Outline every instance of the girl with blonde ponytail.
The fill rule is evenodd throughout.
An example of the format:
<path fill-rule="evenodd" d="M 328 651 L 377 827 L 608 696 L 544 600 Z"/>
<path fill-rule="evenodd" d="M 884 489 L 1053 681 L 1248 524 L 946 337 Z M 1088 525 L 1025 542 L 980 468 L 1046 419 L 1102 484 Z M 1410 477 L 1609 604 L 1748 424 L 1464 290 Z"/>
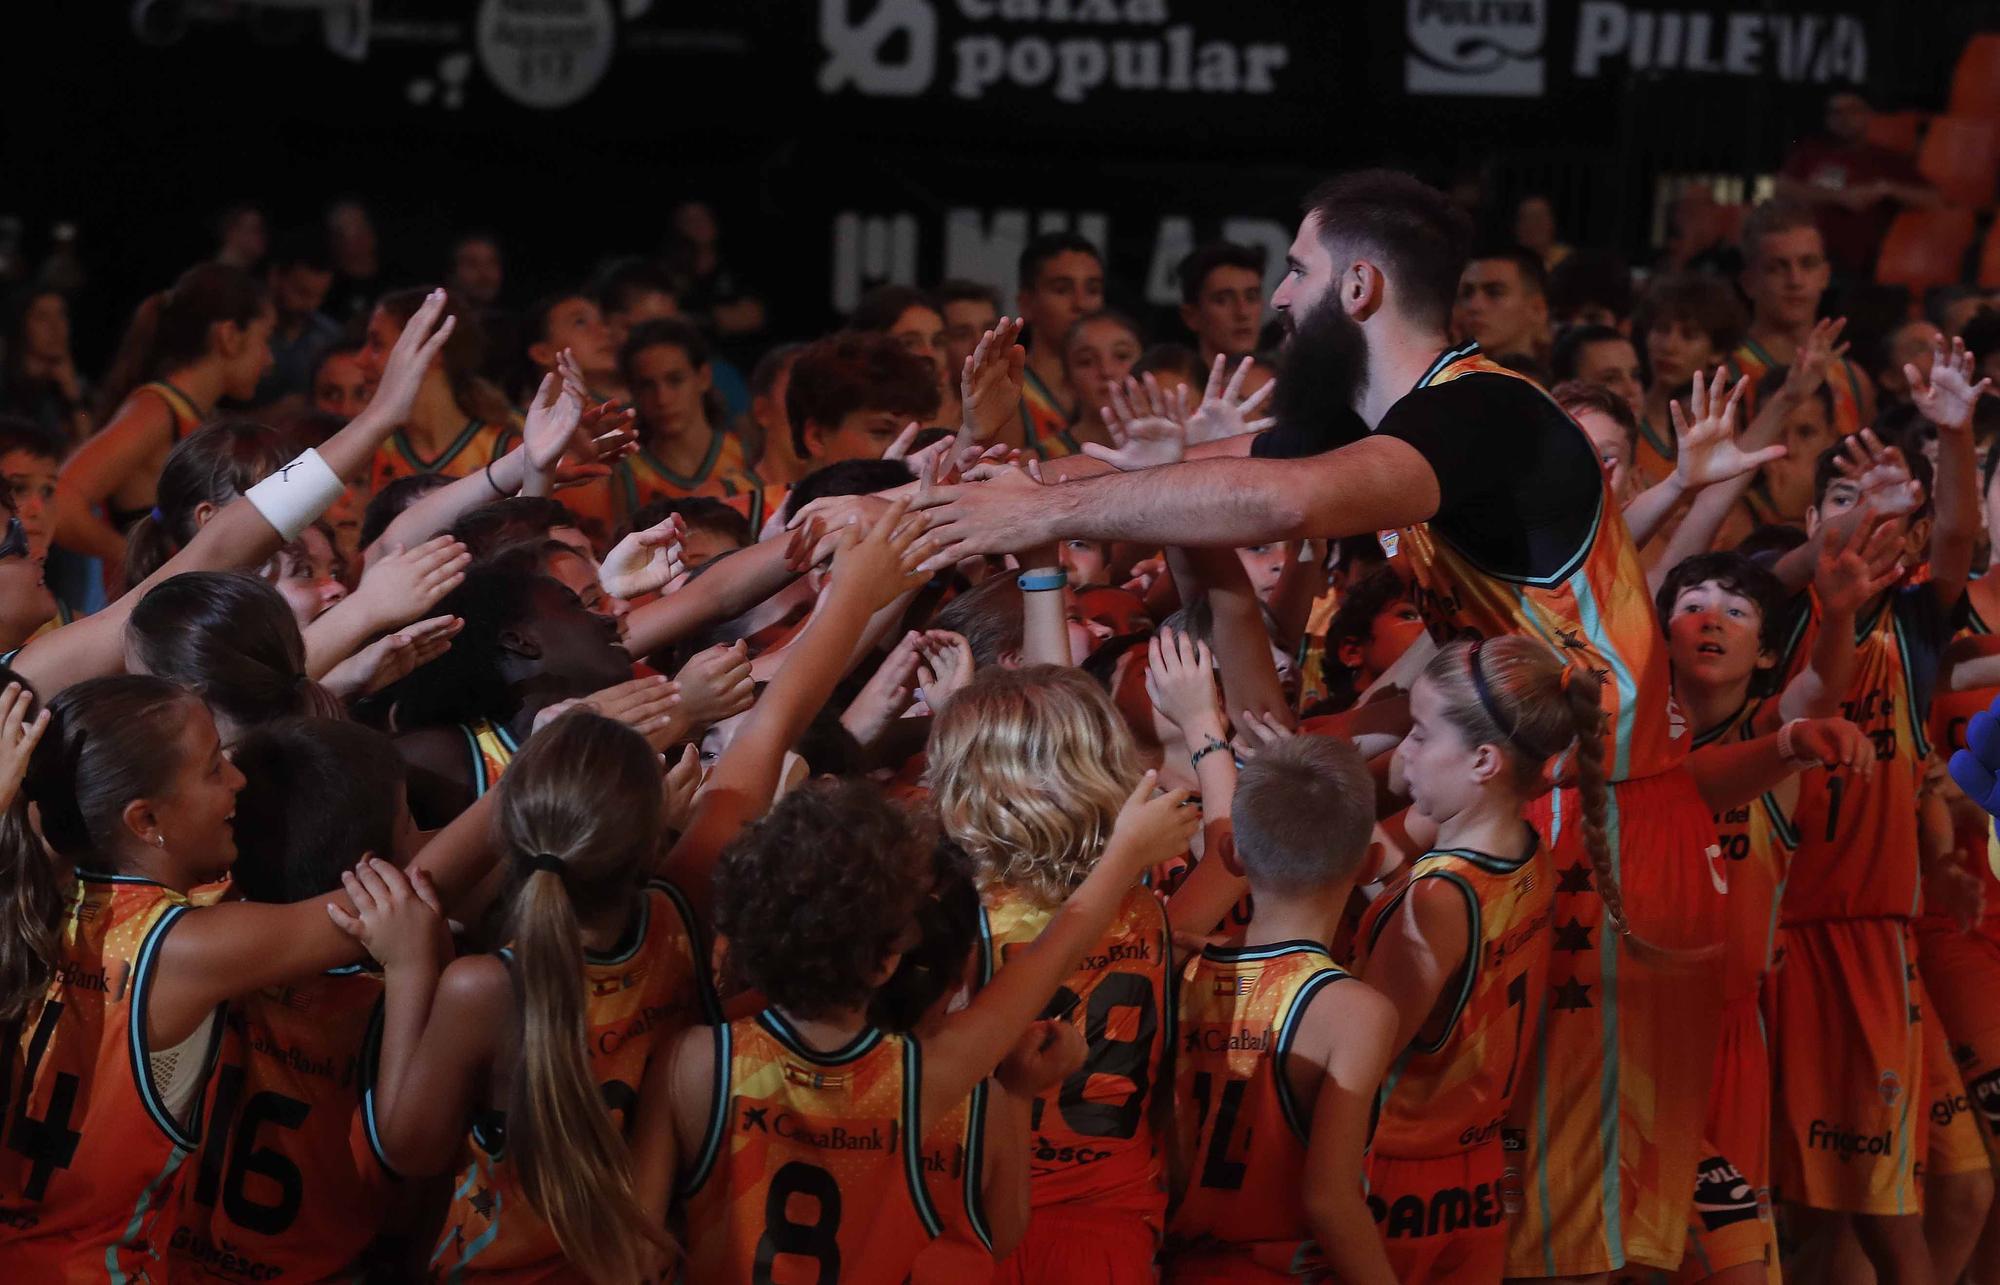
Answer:
<path fill-rule="evenodd" d="M 658 858 L 663 763 L 636 732 L 588 711 L 560 716 L 530 739 L 498 788 L 498 833 L 511 877 L 505 898 L 509 944 L 497 952 L 460 958 L 439 970 L 439 941 L 425 949 L 384 952 L 387 999 L 377 1120 L 385 1157 L 400 1174 L 432 1175 L 460 1163 L 450 1210 L 431 1259 L 434 1273 L 454 1279 L 538 1279 L 570 1268 L 603 1285 L 623 1285 L 649 1276 L 670 1248 L 663 1226 L 645 1217 L 634 1197 L 625 1137 L 647 1063 L 673 1034 L 718 1015 L 693 917 L 676 888 L 647 878 Z"/>

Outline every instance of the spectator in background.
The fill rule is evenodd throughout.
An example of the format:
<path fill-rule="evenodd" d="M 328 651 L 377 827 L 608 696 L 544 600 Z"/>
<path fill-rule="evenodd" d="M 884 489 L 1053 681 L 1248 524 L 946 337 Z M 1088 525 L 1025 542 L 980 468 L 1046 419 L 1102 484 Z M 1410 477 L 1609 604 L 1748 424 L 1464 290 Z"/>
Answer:
<path fill-rule="evenodd" d="M 530 309 L 525 321 L 529 341 L 525 351 L 533 371 L 518 392 L 517 404 L 527 405 L 543 376 L 556 370 L 560 353 L 570 350 L 591 394 L 598 399 L 629 401 L 629 393 L 618 363 L 618 350 L 612 346 L 608 327 L 596 301 L 580 288 L 558 291 L 545 297 Z"/>
<path fill-rule="evenodd" d="M 748 382 L 750 409 L 737 421 L 736 432 L 760 477 L 772 488 L 793 486 L 811 467 L 796 450 L 787 411 L 787 392 L 792 365 L 806 345 L 792 343 L 779 345 L 767 351 L 752 370 Z"/>
<path fill-rule="evenodd" d="M 955 383 L 962 373 L 965 361 L 969 358 L 984 332 L 992 328 L 1001 315 L 998 292 L 982 284 L 961 279 L 946 279 L 937 290 L 940 313 L 946 323 L 944 332 L 946 365 L 950 377 Z"/>
<path fill-rule="evenodd" d="M 1190 405 L 1197 404 L 1202 397 L 1208 372 L 1201 364 L 1194 350 L 1181 343 L 1161 343 L 1147 347 L 1130 373 L 1139 377 L 1151 375 L 1164 392 L 1170 395 L 1184 386 L 1190 390 Z"/>
<path fill-rule="evenodd" d="M 727 350 L 761 334 L 768 324 L 764 303 L 739 279 L 719 253 L 719 226 L 713 210 L 703 201 L 689 200 L 674 206 L 669 215 L 669 242 L 664 265 L 677 288 L 675 292 L 683 311 L 704 319 Z"/>
<path fill-rule="evenodd" d="M 1110 404 L 1110 388 L 1121 385 L 1132 373 L 1145 347 L 1136 323 L 1121 313 L 1105 309 L 1074 324 L 1064 345 L 1064 370 L 1076 394 L 1076 420 L 1068 427 L 1067 440 L 1078 445 L 1085 441 L 1109 442 L 1101 411 Z"/>
<path fill-rule="evenodd" d="M 612 264 L 599 274 L 594 291 L 614 351 L 621 351 L 634 328 L 646 322 L 677 317 L 680 309 L 671 278 L 654 264 L 641 259 L 628 259 Z"/>
<path fill-rule="evenodd" d="M 945 320 L 932 295 L 916 287 L 888 284 L 876 287 L 865 296 L 848 319 L 849 328 L 859 332 L 885 334 L 896 340 L 909 352 L 925 359 L 933 368 L 938 379 L 941 401 L 936 423 L 956 427 L 960 417 L 960 372 L 951 367 L 945 337 Z"/>
<path fill-rule="evenodd" d="M 1603 325 L 1582 325 L 1565 330 L 1554 346 L 1551 358 L 1551 374 L 1558 383 L 1579 380 L 1606 388 L 1627 405 L 1636 420 L 1643 410 L 1644 392 L 1639 357 L 1630 340 L 1616 330 Z"/>
<path fill-rule="evenodd" d="M 1989 296 L 1976 287 L 1968 285 L 1952 285 L 1938 288 L 1930 292 L 1925 302 L 1925 312 L 1948 339 L 1961 336 L 1967 322 L 1983 308 L 1990 306 Z"/>
<path fill-rule="evenodd" d="M 1264 312 L 1263 281 L 1264 256 L 1252 248 L 1225 242 L 1213 242 L 1190 253 L 1177 268 L 1181 295 L 1180 317 L 1195 338 L 1195 347 L 1204 371 L 1218 355 L 1234 360 L 1255 350 Z"/>
<path fill-rule="evenodd" d="M 303 399 L 311 389 L 313 373 L 322 355 L 341 341 L 341 327 L 320 310 L 332 283 L 332 264 L 323 236 L 315 228 L 290 231 L 279 238 L 270 257 L 266 283 L 276 318 L 270 341 L 272 363 L 258 387 L 254 401 L 262 407 L 289 398 Z"/>
<path fill-rule="evenodd" d="M 846 331 L 809 344 L 795 358 L 784 400 L 796 451 L 813 471 L 844 460 L 878 460 L 910 421 L 929 424 L 938 407 L 937 379 L 930 365 L 887 336 Z"/>
<path fill-rule="evenodd" d="M 1801 204 L 1780 200 L 1759 204 L 1745 220 L 1742 241 L 1746 264 L 1738 282 L 1753 311 L 1743 342 L 1730 359 L 1738 375 L 1755 381 L 1741 408 L 1745 418 L 1753 414 L 1765 373 L 1793 362 L 1818 320 L 1821 300 L 1831 281 L 1831 264 L 1812 210 Z M 1833 430 L 1840 438 L 1854 434 L 1874 420 L 1873 383 L 1853 360 L 1837 356 L 1829 365 L 1826 377 L 1834 402 Z"/>
<path fill-rule="evenodd" d="M 1636 448 L 1636 423 L 1623 399 L 1601 385 L 1581 380 L 1558 383 L 1550 395 L 1583 429 L 1592 442 L 1610 485 L 1613 496 L 1621 509 L 1635 498 L 1644 487 L 1633 467 Z"/>
<path fill-rule="evenodd" d="M 1460 340 L 1476 339 L 1485 355 L 1497 361 L 1514 355 L 1541 362 L 1549 349 L 1547 272 L 1539 255 L 1517 246 L 1495 247 L 1470 258 L 1462 273 L 1451 327 Z"/>
<path fill-rule="evenodd" d="M 1683 188 L 1676 199 L 1671 216 L 1667 244 L 1658 266 L 1662 273 L 1696 272 L 1734 280 L 1743 268 L 1743 257 L 1732 241 L 1729 212 L 1718 202 L 1712 189 L 1705 184 L 1696 182 Z"/>
<path fill-rule="evenodd" d="M 1551 325 L 1559 332 L 1568 327 L 1588 324 L 1608 327 L 1627 334 L 1633 302 L 1631 271 L 1623 257 L 1611 251 L 1585 250 L 1573 251 L 1548 273 L 1548 296 Z"/>
<path fill-rule="evenodd" d="M 374 389 L 362 359 L 360 343 L 343 343 L 331 347 L 322 354 L 312 373 L 310 388 L 310 403 L 314 410 L 335 416 L 345 423 L 364 409 Z"/>
<path fill-rule="evenodd" d="M 1892 329 L 1882 345 L 1882 358 L 1876 369 L 1875 377 L 1880 395 L 1878 418 L 1894 406 L 1910 405 L 1910 389 L 1903 367 L 1912 364 L 1928 379 L 1936 346 L 1945 342 L 1942 331 L 1927 320 L 1915 319 L 1904 322 Z"/>
<path fill-rule="evenodd" d="M 1079 320 L 1104 308 L 1105 278 L 1101 254 L 1091 242 L 1076 233 L 1049 233 L 1031 240 L 1020 255 L 1017 312 L 1026 325 L 1027 366 L 1021 403 L 1021 440 L 1007 443 L 1029 449 L 1044 459 L 1074 452 L 1063 440 L 1076 415 L 1076 398 L 1064 370 L 1064 345 L 1071 329 Z"/>
<path fill-rule="evenodd" d="M 1797 142 L 1785 158 L 1776 181 L 1779 199 L 1809 207 L 1816 217 L 1835 273 L 1844 278 L 1868 278 L 1892 217 L 1902 208 L 1935 208 L 1941 198 L 1920 176 L 1910 158 L 1867 141 L 1867 128 L 1873 112 L 1867 101 L 1853 91 L 1831 94 L 1825 106 L 1826 135 Z"/>
<path fill-rule="evenodd" d="M 256 269 L 263 260 L 268 248 L 267 224 L 262 210 L 254 203 L 240 202 L 225 207 L 217 216 L 214 225 L 217 248 L 213 257 L 216 261 L 249 271 Z"/>
<path fill-rule="evenodd" d="M 461 234 L 451 245 L 447 258 L 446 285 L 474 308 L 487 309 L 498 306 L 505 282 L 504 263 L 502 249 L 497 235 L 483 230 L 473 230 Z"/>
<path fill-rule="evenodd" d="M 1636 468 L 1645 486 L 1661 480 L 1673 470 L 1678 451 L 1668 403 L 1686 397 L 1697 370 L 1713 372 L 1742 340 L 1747 321 L 1735 290 L 1714 276 L 1685 272 L 1657 277 L 1635 308 L 1631 327 L 1634 343 L 1644 357 L 1645 391 L 1637 426 Z"/>
<path fill-rule="evenodd" d="M 61 292 L 48 288 L 29 288 L 14 298 L 5 334 L 4 377 L 0 377 L 0 412 L 25 418 L 73 443 L 89 436 L 93 422 L 88 406 L 89 389 L 77 371 L 72 353 L 68 305 Z"/>
<path fill-rule="evenodd" d="M 1572 253 L 1572 248 L 1559 240 L 1554 210 L 1551 201 L 1544 195 L 1533 194 L 1523 198 L 1516 207 L 1512 231 L 1514 242 L 1540 256 L 1546 270 L 1552 271 Z"/>
<path fill-rule="evenodd" d="M 336 273 L 336 281 L 322 310 L 341 323 L 370 314 L 383 288 L 377 233 L 368 209 L 357 199 L 347 198 L 335 202 L 328 208 L 325 219 L 328 243 Z"/>

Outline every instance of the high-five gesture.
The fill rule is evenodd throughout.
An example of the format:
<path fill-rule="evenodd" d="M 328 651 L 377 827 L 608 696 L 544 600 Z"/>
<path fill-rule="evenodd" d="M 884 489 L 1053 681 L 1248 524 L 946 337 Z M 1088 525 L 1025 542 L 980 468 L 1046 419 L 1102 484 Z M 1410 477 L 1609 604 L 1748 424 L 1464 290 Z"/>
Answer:
<path fill-rule="evenodd" d="M 448 299 L 442 288 L 431 292 L 408 321 L 388 357 L 375 391 L 363 413 L 390 426 L 401 425 L 407 418 L 426 372 L 455 330 L 457 317 L 443 315 Z"/>
<path fill-rule="evenodd" d="M 558 463 L 574 442 L 585 405 L 584 387 L 570 350 L 564 349 L 558 359 L 558 369 L 547 374 L 541 382 L 524 418 L 523 433 L 527 467 L 522 493 L 533 495 L 546 494 Z"/>
<path fill-rule="evenodd" d="M 1688 411 L 1676 400 L 1669 404 L 1678 444 L 1676 476 L 1684 491 L 1692 491 L 1733 478 L 1787 454 L 1787 447 L 1778 445 L 1747 453 L 1739 448 L 1735 429 L 1737 409 L 1749 381 L 1740 379 L 1731 389 L 1725 368 L 1717 368 L 1712 383 L 1705 382 L 1702 372 L 1695 372 Z"/>
<path fill-rule="evenodd" d="M 1851 619 L 1861 607 L 1895 583 L 1901 574 L 1899 530 L 1893 521 L 1874 521 L 1864 512 L 1861 521 L 1849 528 L 1839 523 L 1829 524 L 1815 566 L 1814 588 L 1825 616 Z"/>
<path fill-rule="evenodd" d="M 1188 423 L 1191 417 L 1188 390 L 1183 386 L 1168 394 L 1150 372 L 1142 380 L 1128 377 L 1122 386 L 1113 382 L 1109 391 L 1112 404 L 1100 412 L 1114 446 L 1109 447 L 1089 442 L 1082 443 L 1083 452 L 1122 471 L 1133 471 L 1181 461 L 1188 443 Z"/>
<path fill-rule="evenodd" d="M 963 409 L 961 436 L 983 445 L 992 441 L 1017 416 L 1025 378 L 1026 351 L 1017 343 L 1023 325 L 1018 319 L 1003 317 L 981 339 L 963 366 L 960 387 Z"/>
<path fill-rule="evenodd" d="M 1201 444 L 1270 428 L 1276 421 L 1270 417 L 1250 419 L 1250 415 L 1271 397 L 1276 387 L 1275 379 L 1268 381 L 1254 393 L 1244 398 L 1242 389 L 1255 363 L 1254 358 L 1245 356 L 1225 381 L 1226 356 L 1219 353 L 1214 360 L 1201 404 L 1186 420 L 1186 436 L 1189 444 Z"/>
<path fill-rule="evenodd" d="M 1966 350 L 1963 340 L 1954 338 L 1948 355 L 1941 340 L 1936 345 L 1931 370 L 1928 378 L 1913 364 L 1905 364 L 1904 370 L 1910 386 L 1912 401 L 1928 420 L 1943 431 L 1963 431 L 1970 428 L 1974 409 L 1979 398 L 1992 390 L 1991 378 L 1972 383 L 1975 366 L 1973 355 Z"/>

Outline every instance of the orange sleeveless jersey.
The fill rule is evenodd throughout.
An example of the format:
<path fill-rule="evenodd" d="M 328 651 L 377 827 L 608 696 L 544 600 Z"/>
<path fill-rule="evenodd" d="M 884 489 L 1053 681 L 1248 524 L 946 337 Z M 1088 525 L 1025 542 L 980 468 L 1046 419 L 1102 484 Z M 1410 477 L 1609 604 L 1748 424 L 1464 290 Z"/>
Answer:
<path fill-rule="evenodd" d="M 191 398 L 166 380 L 156 380 L 141 385 L 136 391 L 150 391 L 168 408 L 171 419 L 171 440 L 176 443 L 200 427 L 204 417 Z"/>
<path fill-rule="evenodd" d="M 496 787 L 519 747 L 513 736 L 504 726 L 487 719 L 480 719 L 472 723 L 458 725 L 467 742 L 472 784 L 475 799 L 481 797 L 492 788 Z"/>
<path fill-rule="evenodd" d="M 649 1057 L 690 1024 L 717 1020 L 720 1013 L 706 975 L 707 948 L 691 926 L 695 919 L 681 894 L 669 884 L 648 884 L 642 911 L 628 942 L 611 955 L 586 955 L 586 1025 L 591 1072 L 618 1127 L 627 1128 Z M 454 1181 L 452 1202 L 430 1264 L 435 1274 L 515 1282 L 570 1280 L 573 1275 L 549 1226 L 527 1202 L 505 1151 L 505 1114 L 493 1109 L 476 1118 L 469 1139 L 470 1162 Z"/>
<path fill-rule="evenodd" d="M 296 985 L 272 987 L 230 1006 L 206 1135 L 182 1185 L 169 1252 L 176 1279 L 240 1282 L 246 1280 L 331 1280 L 356 1273 L 388 1210 L 393 1178 L 374 1146 L 372 1100 L 381 1009 L 382 979 L 356 965 Z"/>
<path fill-rule="evenodd" d="M 1837 358 L 1828 373 L 1827 382 L 1835 407 L 1835 421 L 1832 427 L 1838 439 L 1858 433 L 1863 426 L 1861 421 L 1862 395 L 1859 368 L 1846 358 Z M 1745 423 L 1756 414 L 1759 381 L 1779 364 L 1761 345 L 1748 339 L 1730 356 L 1729 364 L 1739 378 L 1749 380 L 1740 413 Z"/>
<path fill-rule="evenodd" d="M 200 1129 L 201 1108 L 186 1126 L 171 1117 L 147 1070 L 143 1033 L 145 1004 L 163 938 L 189 906 L 186 898 L 149 880 L 79 872 L 62 922 L 54 977 L 10 1034 L 0 1066 L 0 1108 L 4 1108 L 5 1144 L 0 1147 L 0 1256 L 8 1279 L 24 1282 L 120 1282 L 163 1277 L 168 1215 Z M 205 1056 L 212 1065 L 216 1047 L 212 1041 Z"/>
<path fill-rule="evenodd" d="M 1071 411 L 1058 403 L 1053 393 L 1037 374 L 1030 370 L 1025 373 L 1020 412 L 1025 445 L 1043 460 L 1078 454 L 1079 447 L 1069 431 Z"/>
<path fill-rule="evenodd" d="M 1327 986 L 1350 978 L 1316 941 L 1289 941 L 1254 947 L 1208 947 L 1184 970 L 1179 1001 L 1180 1047 L 1176 1068 L 1174 1148 L 1177 1202 L 1169 1222 L 1169 1258 L 1244 1260 L 1271 1271 L 1307 1275 L 1325 1263 L 1308 1230 L 1300 1191 L 1312 1121 L 1295 1104 L 1283 1064 L 1309 1002 Z"/>
<path fill-rule="evenodd" d="M 766 509 L 767 487 L 750 466 L 739 440 L 731 433 L 714 430 L 707 454 L 692 476 L 675 473 L 644 447 L 614 465 L 607 483 L 568 490 L 560 497 L 578 516 L 593 540 L 613 541 L 631 527 L 634 513 L 655 500 L 706 497 L 721 500 L 745 516 L 755 538 L 769 515 Z"/>
<path fill-rule="evenodd" d="M 1152 1122 L 1153 1096 L 1170 1090 L 1163 1082 L 1173 1017 L 1168 989 L 1168 927 L 1164 911 L 1150 890 L 1136 886 L 1127 896 L 1108 929 L 1056 995 L 1045 1015 L 1071 1018 L 1079 1024 L 1089 1049 L 1083 1067 L 1057 1088 L 1038 1096 L 1031 1109 L 1031 1204 L 1036 1207 L 1067 1202 L 1086 1204 L 1094 1211 L 1131 1211 L 1157 1227 L 1163 1217 L 1162 1146 Z M 982 983 L 991 979 L 1010 948 L 1028 945 L 1040 934 L 1055 912 L 1032 905 L 1003 887 L 987 892 L 980 922 L 979 959 Z"/>
<path fill-rule="evenodd" d="M 911 1285 L 965 1285 L 990 1279 L 995 1263 L 983 1192 L 985 1165 L 988 1086 L 983 1080 L 970 1097 L 943 1114 L 936 1122 L 926 1122 L 920 1156 L 921 1176 L 941 1226 L 938 1237 L 925 1249 L 911 1270 Z"/>
<path fill-rule="evenodd" d="M 1667 647 L 1647 589 L 1643 564 L 1612 499 L 1608 481 L 1600 486 L 1598 518 L 1586 547 L 1553 575 L 1530 580 L 1503 576 L 1483 569 L 1424 524 L 1383 533 L 1384 551 L 1406 569 L 1433 637 L 1439 642 L 1519 634 L 1540 639 L 1569 660 L 1586 666 L 1602 679 L 1607 731 L 1606 764 L 1610 782 L 1653 776 L 1677 767 L 1687 751 L 1684 721 L 1671 699 Z M 1416 387 L 1430 387 L 1474 374 L 1494 374 L 1523 379 L 1467 347 L 1443 354 Z M 1501 432 L 1501 424 L 1467 424 L 1466 432 Z"/>
<path fill-rule="evenodd" d="M 1842 713 L 1874 742 L 1875 763 L 1872 775 L 1860 779 L 1850 772 L 1813 771 L 1802 777 L 1793 821 L 1799 840 L 1781 903 L 1781 922 L 1786 925 L 1827 919 L 1912 918 L 1919 912 L 1921 892 L 1918 864 L 1918 792 L 1930 746 L 1926 726 L 1929 691 L 1918 668 L 1925 645 L 1917 621 L 1931 604 L 1929 587 L 1895 589 L 1871 618 L 1858 621 L 1854 675 L 1842 699 Z M 1820 622 L 1815 598 L 1788 653 L 1800 664 L 1809 653 Z"/>
<path fill-rule="evenodd" d="M 367 481 L 370 494 L 378 493 L 394 480 L 419 474 L 435 473 L 454 478 L 469 476 L 504 456 L 518 443 L 518 431 L 513 424 L 492 424 L 477 420 L 469 420 L 459 435 L 436 456 L 426 459 L 419 455 L 403 429 L 397 429 L 378 449 L 370 465 Z"/>
<path fill-rule="evenodd" d="M 1929 730 L 1930 740 L 1940 756 L 1946 758 L 1965 746 L 1965 730 L 1973 715 L 1991 707 L 1996 698 L 2000 698 L 2000 687 L 1988 687 L 1952 692 L 1940 687 L 1933 699 Z M 2000 878 L 1995 878 L 1994 862 L 2000 855 L 2000 843 L 1993 820 L 1982 813 L 1977 828 L 1963 827 L 1955 836 L 1958 846 L 1971 856 L 1970 867 L 1983 886 L 1988 924 L 2000 915 Z M 2000 641 L 1967 598 L 1963 605 L 1965 623 L 1952 640 L 1976 639 L 1977 652 L 1982 655 L 2000 653 Z M 1925 918 L 1945 921 L 1950 917 L 1926 911 Z"/>
<path fill-rule="evenodd" d="M 1444 879 L 1465 895 L 1470 951 L 1442 1036 L 1429 1043 L 1419 1038 L 1396 1059 L 1384 1081 L 1373 1147 L 1378 1155 L 1402 1159 L 1427 1159 L 1457 1154 L 1499 1142 L 1500 1130 L 1534 1043 L 1538 1011 L 1546 989 L 1555 880 L 1538 839 L 1527 855 L 1511 861 L 1468 849 L 1430 851 L 1412 863 L 1405 882 L 1370 905 L 1359 934 L 1365 964 L 1391 915 L 1419 880 Z"/>
<path fill-rule="evenodd" d="M 921 1047 L 916 1039 L 867 1028 L 842 1049 L 822 1054 L 807 1048 L 780 1012 L 771 1010 L 715 1028 L 717 1073 L 707 1138 L 681 1190 L 689 1231 L 683 1270 L 688 1285 L 735 1285 L 747 1281 L 801 1280 L 900 1281 L 943 1226 L 922 1172 L 925 1149 L 908 1145 L 919 1126 Z"/>
<path fill-rule="evenodd" d="M 1776 795 L 1768 792 L 1755 801 L 1715 814 L 1719 850 L 1726 862 L 1727 906 L 1724 941 L 1723 1000 L 1753 1002 L 1759 998 L 1762 979 L 1771 967 L 1775 949 L 1779 907 L 1799 835 Z M 1775 700 L 1752 698 L 1726 722 L 1697 736 L 1695 746 L 1757 739 L 1776 710 Z"/>

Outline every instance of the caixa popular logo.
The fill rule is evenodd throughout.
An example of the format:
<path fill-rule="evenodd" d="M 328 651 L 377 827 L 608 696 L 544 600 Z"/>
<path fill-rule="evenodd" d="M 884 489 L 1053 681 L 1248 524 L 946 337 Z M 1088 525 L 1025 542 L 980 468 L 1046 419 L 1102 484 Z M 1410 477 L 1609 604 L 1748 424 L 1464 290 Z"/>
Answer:
<path fill-rule="evenodd" d="M 1414 94 L 1534 97 L 1544 93 L 1545 0 L 1408 0 L 1407 21 L 1406 89 Z"/>

